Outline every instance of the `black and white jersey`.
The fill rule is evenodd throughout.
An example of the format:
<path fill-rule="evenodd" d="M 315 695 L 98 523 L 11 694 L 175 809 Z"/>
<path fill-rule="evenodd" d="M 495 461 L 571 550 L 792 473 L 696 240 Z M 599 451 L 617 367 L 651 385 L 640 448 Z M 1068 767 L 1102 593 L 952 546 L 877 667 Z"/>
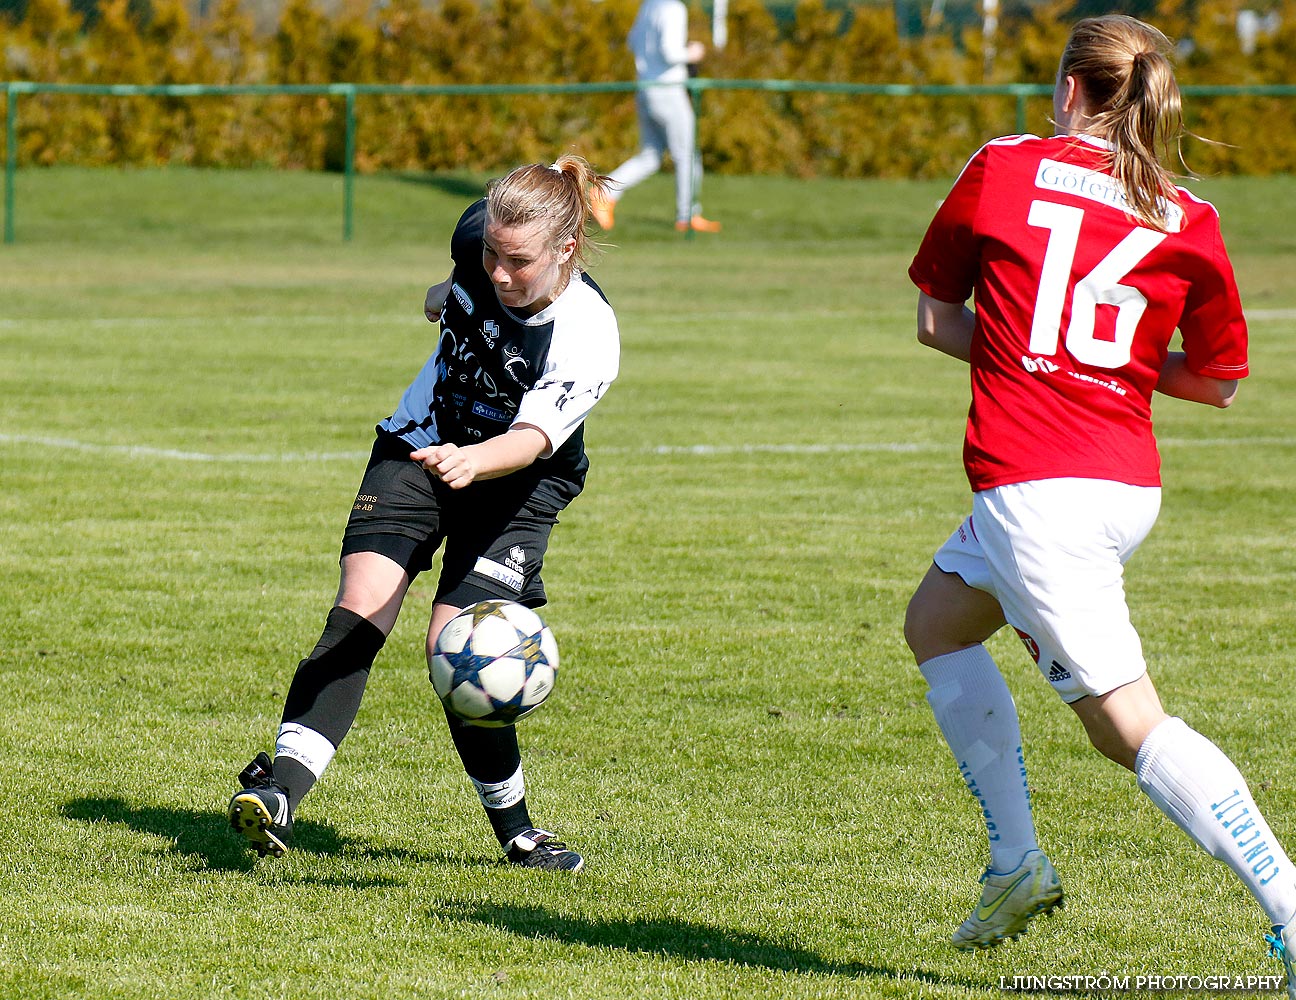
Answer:
<path fill-rule="evenodd" d="M 473 444 L 506 432 L 515 422 L 537 426 L 548 437 L 552 451 L 542 454 L 536 468 L 544 475 L 575 481 L 578 489 L 587 466 L 581 423 L 617 375 L 619 362 L 619 333 L 615 315 L 595 282 L 579 271 L 559 297 L 542 311 L 527 318 L 501 305 L 481 262 L 486 211 L 484 198 L 465 210 L 450 241 L 453 262 L 452 289 L 445 306 L 437 348 L 402 397 L 393 415 L 379 424 L 379 429 L 397 435 L 416 449 L 439 443 Z"/>

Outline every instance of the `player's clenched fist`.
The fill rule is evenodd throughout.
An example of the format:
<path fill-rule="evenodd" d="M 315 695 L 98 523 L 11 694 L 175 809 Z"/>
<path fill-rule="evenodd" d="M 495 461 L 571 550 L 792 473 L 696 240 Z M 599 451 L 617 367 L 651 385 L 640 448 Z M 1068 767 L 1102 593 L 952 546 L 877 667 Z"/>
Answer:
<path fill-rule="evenodd" d="M 452 443 L 447 443 L 420 449 L 411 453 L 410 458 L 421 465 L 453 489 L 459 489 L 467 486 L 476 478 L 477 470 L 472 460 L 470 451 Z"/>

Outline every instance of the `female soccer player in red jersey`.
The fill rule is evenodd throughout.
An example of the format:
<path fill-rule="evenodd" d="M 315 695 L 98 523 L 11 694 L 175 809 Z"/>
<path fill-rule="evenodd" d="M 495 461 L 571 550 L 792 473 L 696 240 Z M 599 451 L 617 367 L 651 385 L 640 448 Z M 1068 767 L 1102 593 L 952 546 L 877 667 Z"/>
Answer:
<path fill-rule="evenodd" d="M 1182 134 L 1179 93 L 1161 32 L 1128 16 L 1112 15 L 1079 21 L 1062 53 L 1054 96 L 1054 137 L 1018 136 L 991 141 L 971 158 L 932 221 L 908 274 L 919 289 L 918 340 L 970 364 L 972 393 L 963 457 L 974 495 L 972 513 L 941 548 L 907 608 L 905 637 L 931 689 L 927 700 L 986 821 L 991 850 L 980 902 L 952 938 L 961 949 L 989 948 L 1021 933 L 1031 918 L 1062 905 L 1061 881 L 1038 846 L 1029 801 L 1017 714 L 1004 679 L 982 643 L 1006 623 L 1015 628 L 1048 681 L 1079 717 L 1096 749 L 1133 772 L 1145 793 L 1200 846 L 1229 865 L 1261 904 L 1274 928 L 1269 940 L 1292 974 L 1296 940 L 1296 872 L 1265 821 L 1238 770 L 1214 744 L 1163 710 L 1130 621 L 1122 581 L 1122 566 L 1154 525 L 1160 501 L 1159 460 L 1150 417 L 1153 391 L 1219 407 L 1229 406 L 1247 369 L 1247 329 L 1215 209 L 1175 185 L 1160 159 Z M 1183 351 L 1168 350 L 1177 327 Z"/>

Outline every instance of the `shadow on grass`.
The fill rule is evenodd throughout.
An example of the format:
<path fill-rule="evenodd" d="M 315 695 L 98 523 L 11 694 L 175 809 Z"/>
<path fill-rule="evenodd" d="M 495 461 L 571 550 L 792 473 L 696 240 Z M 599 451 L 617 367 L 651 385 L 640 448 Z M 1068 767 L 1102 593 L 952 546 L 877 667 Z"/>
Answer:
<path fill-rule="evenodd" d="M 210 869 L 230 871 L 251 871 L 259 859 L 231 829 L 224 813 L 131 804 L 120 798 L 77 798 L 62 806 L 63 815 L 78 822 L 119 824 L 140 832 L 173 840 L 175 853 L 200 856 Z M 501 863 L 494 857 L 467 858 L 447 852 L 415 851 L 397 847 L 378 846 L 342 836 L 330 825 L 309 820 L 296 820 L 293 827 L 292 852 L 321 856 L 339 856 L 347 854 L 370 860 L 461 867 L 493 867 Z M 353 888 L 403 884 L 394 879 L 315 878 L 317 884 L 338 884 Z M 304 878 L 295 881 L 312 881 Z"/>
<path fill-rule="evenodd" d="M 365 845 L 349 837 L 346 842 L 348 851 L 376 861 L 394 861 L 407 864 L 442 866 L 464 869 L 469 868 L 498 868 L 506 865 L 500 854 L 486 853 L 479 856 L 467 857 L 462 854 L 445 851 L 420 851 L 397 847 Z"/>
<path fill-rule="evenodd" d="M 713 961 L 748 967 L 861 979 L 873 979 L 982 988 L 984 984 L 921 970 L 899 970 L 858 962 L 836 962 L 789 943 L 746 932 L 729 930 L 673 918 L 595 919 L 560 915 L 542 907 L 449 900 L 439 901 L 435 911 L 438 916 L 448 916 L 498 928 L 517 935 L 595 947 L 613 948 L 692 961 Z"/>
<path fill-rule="evenodd" d="M 254 867 L 256 855 L 247 849 L 244 841 L 231 830 L 227 818 L 223 813 L 131 804 L 120 798 L 77 798 L 62 806 L 63 814 L 73 820 L 89 823 L 105 822 L 123 825 L 137 831 L 173 840 L 175 852 L 202 857 L 211 869 L 245 871 Z M 313 854 L 334 854 L 341 850 L 343 841 L 332 827 L 307 820 L 294 823 L 292 849 Z"/>
<path fill-rule="evenodd" d="M 485 196 L 486 179 L 446 173 L 421 173 L 399 172 L 388 175 L 399 182 L 435 188 L 444 193 L 473 201 Z"/>

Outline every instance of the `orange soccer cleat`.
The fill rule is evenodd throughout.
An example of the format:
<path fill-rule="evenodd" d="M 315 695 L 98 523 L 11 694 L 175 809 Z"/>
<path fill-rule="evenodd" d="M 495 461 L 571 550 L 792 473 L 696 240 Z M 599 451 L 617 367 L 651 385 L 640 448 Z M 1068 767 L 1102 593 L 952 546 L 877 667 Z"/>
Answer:
<path fill-rule="evenodd" d="M 591 195 L 591 213 L 599 226 L 605 231 L 610 231 L 614 226 L 614 210 L 615 202 L 609 198 L 601 191 L 594 190 Z"/>
<path fill-rule="evenodd" d="M 722 227 L 719 222 L 707 219 L 700 215 L 694 215 L 689 221 L 676 221 L 675 228 L 680 232 L 687 232 L 691 230 L 695 232 L 718 233 Z"/>

